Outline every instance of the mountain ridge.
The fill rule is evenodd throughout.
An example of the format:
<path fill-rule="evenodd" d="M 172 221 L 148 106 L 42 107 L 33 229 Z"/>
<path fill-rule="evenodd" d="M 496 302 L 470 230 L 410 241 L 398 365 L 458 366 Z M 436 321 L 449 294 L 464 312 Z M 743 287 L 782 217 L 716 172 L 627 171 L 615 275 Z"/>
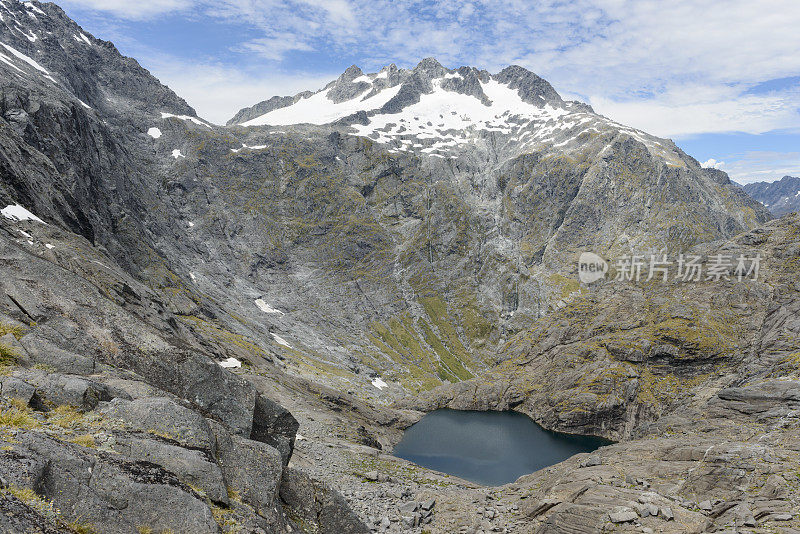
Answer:
<path fill-rule="evenodd" d="M 778 181 L 770 182 L 756 182 L 747 184 L 743 186 L 744 191 L 752 197 L 763 204 L 774 216 L 779 217 L 800 210 L 800 177 L 794 177 L 786 175 Z"/>
<path fill-rule="evenodd" d="M 446 69 L 434 58 L 425 58 L 411 69 L 398 69 L 394 63 L 385 66 L 375 73 L 366 74 L 356 65 L 351 65 L 340 76 L 318 91 L 305 91 L 293 96 L 273 97 L 251 107 L 242 109 L 228 122 L 227 126 L 249 123 L 269 112 L 295 103 L 299 100 L 327 91 L 332 91 L 327 97 L 335 104 L 358 97 L 366 99 L 385 89 L 401 86 L 399 94 L 390 99 L 378 109 L 393 113 L 400 111 L 406 104 L 417 102 L 421 93 L 431 93 L 431 81 L 441 78 L 447 78 L 446 84 L 453 92 L 472 95 L 487 106 L 489 101 L 477 82 L 495 77 L 503 83 L 511 84 L 515 90 L 523 90 L 523 100 L 527 102 L 546 102 L 563 103 L 562 99 L 547 81 L 518 65 L 510 65 L 494 75 L 474 67 L 463 66 L 456 69 Z M 460 82 L 451 81 L 460 78 Z"/>
<path fill-rule="evenodd" d="M 0 471 L 11 487 L 0 496 L 3 522 L 48 520 L 19 499 L 32 493 L 61 510 L 64 520 L 93 522 L 101 531 L 271 532 L 309 530 L 325 534 L 506 529 L 510 532 L 602 531 L 615 528 L 608 511 L 623 506 L 648 528 L 702 532 L 725 528 L 734 516 L 768 526 L 793 508 L 794 490 L 775 476 L 796 471 L 798 322 L 796 216 L 775 220 L 721 171 L 705 168 L 671 142 L 625 127 L 576 104 L 560 103 L 536 79 L 513 67 L 501 78 L 467 67 L 453 72 L 430 60 L 413 76 L 387 66 L 381 79 L 354 68 L 327 86 L 341 106 L 375 91 L 382 107 L 320 124 L 217 127 L 197 118 L 190 106 L 142 69 L 60 17 L 54 7 L 1 2 L 0 40 L 45 70 L 2 47 L 0 137 L 0 413 L 21 425 L 1 434 Z M 523 411 L 548 429 L 620 439 L 594 455 L 577 457 L 504 488 L 482 488 L 399 461 L 386 452 L 425 411 L 439 407 Z M 590 250 L 608 259 L 652 252 L 764 256 L 764 279 L 631 284 L 610 280 L 590 285 L 579 282 L 577 260 Z M 476 114 L 440 116 L 451 102 Z M 628 510 L 641 497 L 659 509 Z M 528 103 L 514 82 L 533 87 Z M 705 500 L 720 501 L 719 514 L 706 510 Z M 434 499 L 424 514 L 402 515 Z M 493 112 L 484 100 L 512 104 Z M 55 36 L 45 38 L 49 11 Z"/>

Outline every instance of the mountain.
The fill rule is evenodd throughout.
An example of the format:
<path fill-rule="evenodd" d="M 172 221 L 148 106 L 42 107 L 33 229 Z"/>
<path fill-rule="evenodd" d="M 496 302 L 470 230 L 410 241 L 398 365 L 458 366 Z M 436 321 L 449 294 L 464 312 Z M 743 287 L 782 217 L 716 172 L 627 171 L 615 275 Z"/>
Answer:
<path fill-rule="evenodd" d="M 744 185 L 744 191 L 753 198 L 763 204 L 774 216 L 779 217 L 800 210 L 800 178 L 797 177 L 785 176 L 781 180 L 773 182 L 757 182 Z"/>
<path fill-rule="evenodd" d="M 428 58 L 411 70 L 390 66 L 370 75 L 353 66 L 321 91 L 270 99 L 240 112 L 227 127 L 211 125 L 131 58 L 81 29 L 54 4 L 0 0 L 0 422 L 1 525 L 4 531 L 87 532 L 404 532 L 506 529 L 510 532 L 600 531 L 612 525 L 608 512 L 623 506 L 649 529 L 711 531 L 742 519 L 764 526 L 793 514 L 796 428 L 797 217 L 776 220 L 718 170 L 705 169 L 671 142 L 615 123 L 580 103 L 564 101 L 545 80 L 517 66 L 492 74 L 468 66 L 453 71 Z M 592 457 L 576 457 L 505 488 L 484 488 L 398 460 L 388 453 L 410 423 L 437 407 L 521 410 L 549 429 L 618 439 Z M 764 257 L 764 279 L 742 283 L 657 284 L 579 283 L 576 259 L 587 250 L 609 259 L 652 252 L 713 254 L 720 251 Z M 437 501 L 424 517 L 417 503 Z"/>

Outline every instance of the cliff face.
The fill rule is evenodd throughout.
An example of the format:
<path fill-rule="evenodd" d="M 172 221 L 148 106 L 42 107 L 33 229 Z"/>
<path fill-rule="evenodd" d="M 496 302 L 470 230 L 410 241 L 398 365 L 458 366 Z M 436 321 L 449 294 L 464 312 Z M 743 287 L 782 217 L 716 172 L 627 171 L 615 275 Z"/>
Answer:
<path fill-rule="evenodd" d="M 676 454 L 696 441 L 704 414 L 741 422 L 731 406 L 767 412 L 758 429 L 775 423 L 771 409 L 794 398 L 772 380 L 796 374 L 797 219 L 777 221 L 716 170 L 704 169 L 670 142 L 621 126 L 578 103 L 564 102 L 542 78 L 513 66 L 495 75 L 467 67 L 452 71 L 429 59 L 408 72 L 391 66 L 372 76 L 351 68 L 323 91 L 338 107 L 388 89 L 397 92 L 382 105 L 325 123 L 218 127 L 205 122 L 181 99 L 108 43 L 87 35 L 54 4 L 0 2 L 0 319 L 3 440 L 0 465 L 5 482 L 0 523 L 8 531 L 75 529 L 88 523 L 100 532 L 308 531 L 365 533 L 368 527 L 403 531 L 397 504 L 406 500 L 448 499 L 431 526 L 437 532 L 466 524 L 461 512 L 490 492 L 404 466 L 382 453 L 420 413 L 387 407 L 394 401 L 407 408 L 519 409 L 551 429 L 608 436 L 626 442 L 606 449 L 602 460 L 611 468 L 655 469 L 649 458 L 632 467 L 625 451 L 637 451 L 672 419 L 682 437 L 658 445 Z M 603 283 L 581 287 L 575 267 L 580 252 L 593 251 L 609 258 L 652 251 L 764 255 L 764 279 L 746 283 L 648 284 Z M 613 491 L 581 503 L 564 480 L 582 474 L 578 459 L 557 467 L 558 478 L 521 484 L 496 523 L 509 528 L 562 528 L 561 520 L 588 528 L 597 511 L 625 505 L 630 495 Z M 432 119 L 412 128 L 411 123 L 442 90 L 488 108 L 499 103 L 493 90 L 516 95 L 528 116 L 504 112 L 480 126 L 470 116 L 451 129 Z M 253 121 L 319 96 L 307 93 L 242 111 L 235 122 Z M 511 507 L 525 508 L 521 494 L 567 503 L 533 510 L 521 527 Z M 681 488 L 681 500 L 729 481 L 718 473 Z M 788 455 L 783 429 L 766 445 Z M 693 468 L 671 463 L 668 477 L 673 483 Z M 680 509 L 690 524 L 705 525 L 688 505 Z M 321 480 L 345 488 L 356 517 L 342 496 Z M 723 439 L 731 429 L 717 420 Z"/>

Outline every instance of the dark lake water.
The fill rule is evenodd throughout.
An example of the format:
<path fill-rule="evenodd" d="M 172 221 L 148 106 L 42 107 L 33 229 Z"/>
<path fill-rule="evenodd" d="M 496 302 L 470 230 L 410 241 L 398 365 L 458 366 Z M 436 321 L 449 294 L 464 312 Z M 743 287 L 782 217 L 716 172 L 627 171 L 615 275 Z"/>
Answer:
<path fill-rule="evenodd" d="M 429 413 L 406 431 L 402 439 L 394 449 L 394 455 L 425 467 L 457 476 L 484 485 L 500 485 L 512 482 L 521 476 L 557 463 L 577 453 L 590 452 L 611 442 L 598 438 L 560 434 L 544 430 L 525 415 L 515 412 L 487 412 L 459 411 L 444 409 Z"/>

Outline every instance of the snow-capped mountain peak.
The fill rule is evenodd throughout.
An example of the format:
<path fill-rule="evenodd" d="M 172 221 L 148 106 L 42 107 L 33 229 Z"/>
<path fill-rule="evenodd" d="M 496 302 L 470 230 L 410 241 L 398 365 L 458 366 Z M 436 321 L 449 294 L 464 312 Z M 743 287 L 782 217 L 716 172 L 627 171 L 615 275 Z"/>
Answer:
<path fill-rule="evenodd" d="M 286 126 L 304 124 L 323 125 L 336 123 L 347 128 L 348 133 L 369 137 L 378 142 L 390 144 L 390 151 L 410 150 L 441 156 L 452 155 L 459 147 L 492 134 L 519 134 L 521 128 L 535 122 L 546 135 L 550 131 L 544 126 L 574 112 L 592 112 L 588 106 L 564 101 L 548 82 L 521 67 L 509 67 L 496 74 L 470 67 L 449 70 L 432 58 L 427 58 L 412 69 L 400 69 L 393 63 L 374 73 L 364 73 L 358 66 L 352 65 L 337 79 L 315 93 L 307 92 L 291 97 L 276 97 L 240 112 L 229 124 L 248 126 Z"/>
<path fill-rule="evenodd" d="M 364 136 L 387 146 L 388 152 L 408 152 L 445 158 L 456 158 L 466 150 L 489 145 L 512 156 L 530 151 L 546 149 L 564 151 L 580 146 L 580 139 L 606 134 L 625 134 L 645 144 L 651 152 L 674 164 L 680 164 L 681 157 L 670 143 L 597 115 L 590 106 L 579 102 L 565 101 L 547 81 L 520 66 L 510 66 L 495 74 L 472 67 L 448 69 L 432 58 L 427 58 L 412 69 L 399 69 L 393 63 L 374 73 L 366 73 L 354 65 L 320 91 L 302 93 L 293 97 L 277 97 L 240 111 L 228 125 L 256 126 L 335 125 L 352 135 Z"/>

